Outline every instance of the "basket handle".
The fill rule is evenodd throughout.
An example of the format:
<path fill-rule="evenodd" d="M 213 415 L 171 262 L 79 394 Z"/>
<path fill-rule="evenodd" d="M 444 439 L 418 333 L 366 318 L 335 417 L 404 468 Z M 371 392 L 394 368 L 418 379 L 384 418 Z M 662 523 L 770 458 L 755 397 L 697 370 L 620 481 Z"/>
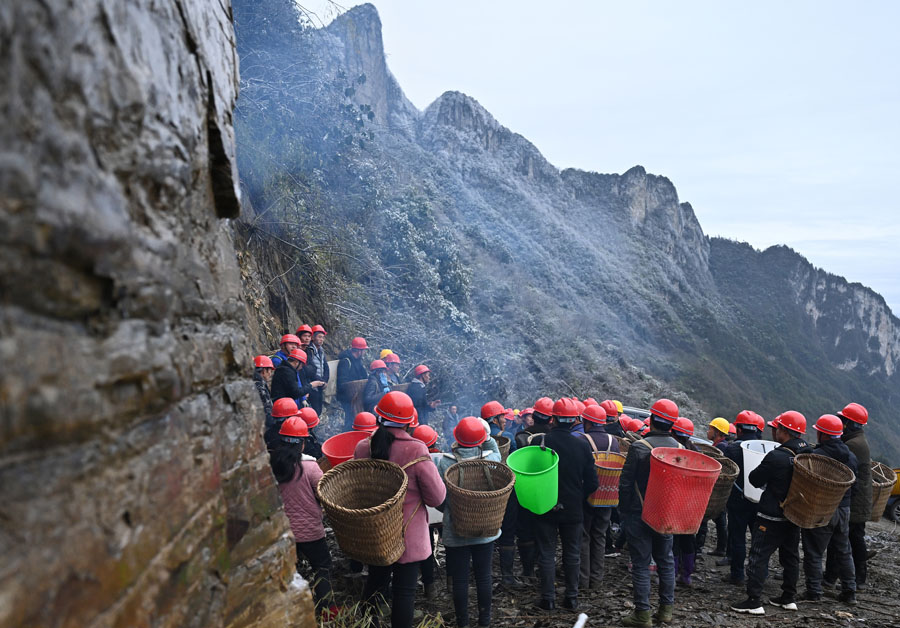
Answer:
<path fill-rule="evenodd" d="M 421 456 L 417 458 L 412 460 L 401 466 L 404 471 L 409 467 L 420 462 L 431 460 L 430 456 Z"/>

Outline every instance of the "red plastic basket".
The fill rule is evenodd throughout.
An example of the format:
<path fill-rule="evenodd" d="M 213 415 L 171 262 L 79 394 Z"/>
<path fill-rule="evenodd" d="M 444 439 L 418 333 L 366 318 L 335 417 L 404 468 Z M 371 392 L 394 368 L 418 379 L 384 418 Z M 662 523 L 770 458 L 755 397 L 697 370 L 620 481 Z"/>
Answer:
<path fill-rule="evenodd" d="M 711 494 L 722 467 L 720 463 L 710 457 L 695 451 L 672 448 L 654 448 L 651 453 L 649 481 L 644 499 L 642 518 L 647 525 L 660 534 L 695 534 L 699 529 Z"/>
<path fill-rule="evenodd" d="M 367 432 L 355 431 L 338 434 L 326 440 L 322 445 L 322 452 L 329 462 L 332 468 L 336 467 L 340 464 L 349 460 L 353 457 L 356 445 L 361 441 L 367 439 L 372 435 Z"/>

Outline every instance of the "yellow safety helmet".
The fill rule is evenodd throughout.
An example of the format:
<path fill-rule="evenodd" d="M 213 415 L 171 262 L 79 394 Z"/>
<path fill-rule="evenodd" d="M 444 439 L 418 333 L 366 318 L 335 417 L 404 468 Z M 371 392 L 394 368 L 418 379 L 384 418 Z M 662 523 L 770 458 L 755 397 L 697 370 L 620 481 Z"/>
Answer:
<path fill-rule="evenodd" d="M 616 406 L 620 415 L 623 411 L 623 405 L 620 401 L 616 400 L 613 400 L 613 402 Z"/>
<path fill-rule="evenodd" d="M 388 355 L 392 354 L 394 352 L 390 349 L 382 349 L 379 356 L 382 360 Z"/>
<path fill-rule="evenodd" d="M 710 426 L 714 428 L 723 434 L 727 435 L 729 432 L 730 423 L 727 420 L 721 417 L 717 417 L 710 422 Z"/>

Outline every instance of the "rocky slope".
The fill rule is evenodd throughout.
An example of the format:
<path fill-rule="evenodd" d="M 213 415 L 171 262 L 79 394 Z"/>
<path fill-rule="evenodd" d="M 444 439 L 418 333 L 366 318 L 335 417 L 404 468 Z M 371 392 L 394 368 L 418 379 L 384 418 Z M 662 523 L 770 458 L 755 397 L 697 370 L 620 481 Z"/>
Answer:
<path fill-rule="evenodd" d="M 294 580 L 294 548 L 262 440 L 260 400 L 246 374 L 252 347 L 248 342 L 238 266 L 227 221 L 239 212 L 232 118 L 237 86 L 236 59 L 229 3 L 173 0 L 123 3 L 22 1 L 0 4 L 0 70 L 6 81 L 0 100 L 4 123 L 0 128 L 0 400 L 0 626 L 314 626 L 309 588 Z"/>
<path fill-rule="evenodd" d="M 278 287 L 277 298 L 260 296 L 258 314 L 271 322 L 258 341 L 272 343 L 277 332 L 313 315 L 336 330 L 334 349 L 355 330 L 416 360 L 427 358 L 439 376 L 440 396 L 476 406 L 489 394 L 519 405 L 530 403 L 538 393 L 616 396 L 639 405 L 662 393 L 679 397 L 689 415 L 701 422 L 751 406 L 768 416 L 793 406 L 813 418 L 854 398 L 870 405 L 881 455 L 900 454 L 891 402 L 899 390 L 895 371 L 898 321 L 876 294 L 815 270 L 802 259 L 780 266 L 769 263 L 773 256 L 705 236 L 690 204 L 681 201 L 672 182 L 636 166 L 622 175 L 556 169 L 527 139 L 504 127 L 472 97 L 451 90 L 420 113 L 411 106 L 385 64 L 378 14 L 372 5 L 355 6 L 324 29 L 280 31 L 278 50 L 258 38 L 259 11 L 287 12 L 283 0 L 254 3 L 235 2 L 239 54 L 254 61 L 245 71 L 237 118 L 240 178 L 257 218 L 238 226 L 250 247 L 249 273 Z M 310 70 L 302 81 L 283 76 L 278 68 L 301 60 Z M 281 97 L 259 87 L 275 75 L 290 87 Z M 779 300 L 749 297 L 762 291 L 780 294 Z"/>

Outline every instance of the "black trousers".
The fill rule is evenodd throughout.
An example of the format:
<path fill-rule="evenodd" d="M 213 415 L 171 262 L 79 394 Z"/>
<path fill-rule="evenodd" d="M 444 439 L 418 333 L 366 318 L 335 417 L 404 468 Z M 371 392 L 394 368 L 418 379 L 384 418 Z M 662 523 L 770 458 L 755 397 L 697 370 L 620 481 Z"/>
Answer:
<path fill-rule="evenodd" d="M 727 504 L 728 532 L 728 554 L 731 560 L 730 569 L 732 579 L 743 580 L 745 576 L 745 562 L 747 554 L 746 547 L 746 533 L 750 528 L 752 538 L 754 529 L 754 522 L 756 515 L 757 505 L 733 493 Z"/>
<path fill-rule="evenodd" d="M 321 417 L 323 406 L 323 395 L 322 388 L 318 388 L 311 391 L 308 395 L 307 400 L 309 404 L 316 412 Z"/>
<path fill-rule="evenodd" d="M 842 591 L 851 592 L 856 590 L 855 573 L 848 536 L 849 520 L 849 505 L 836 510 L 828 525 L 816 528 L 802 530 L 801 536 L 804 552 L 803 562 L 807 591 L 821 595 L 823 591 L 822 582 L 823 576 L 822 564 L 826 548 L 836 563 L 842 586 Z"/>
<path fill-rule="evenodd" d="M 585 506 L 584 511 L 583 536 L 581 548 L 580 569 L 580 588 L 585 589 L 599 586 L 603 579 L 605 568 L 606 535 L 610 522 L 612 508 Z"/>
<path fill-rule="evenodd" d="M 771 555 L 778 549 L 780 562 L 783 569 L 782 592 L 796 598 L 800 559 L 799 555 L 800 529 L 789 521 L 774 521 L 757 516 L 747 568 L 747 597 L 758 600 L 762 595 L 764 584 L 768 576 L 768 566 Z"/>
<path fill-rule="evenodd" d="M 492 591 L 491 570 L 493 550 L 493 542 L 477 544 L 451 547 L 446 547 L 447 570 L 452 582 L 452 595 L 457 621 L 457 626 L 464 627 L 469 625 L 468 607 L 468 596 L 470 563 L 474 572 L 478 604 L 478 626 L 489 626 L 491 617 Z"/>
<path fill-rule="evenodd" d="M 517 527 L 518 513 L 521 508 L 514 491 L 513 491 L 508 499 L 501 528 L 501 535 L 497 541 L 497 545 L 501 547 L 514 547 L 517 533 Z"/>
<path fill-rule="evenodd" d="M 727 511 L 723 510 L 721 514 L 711 520 L 714 522 L 716 530 L 716 551 L 726 551 L 728 547 L 727 516 Z M 709 519 L 704 519 L 696 535 L 696 548 L 699 550 L 705 547 L 708 531 L 708 527 Z"/>
<path fill-rule="evenodd" d="M 429 539 L 431 546 L 431 555 L 422 561 L 420 564 L 423 585 L 431 585 L 435 579 L 434 537 L 434 532 L 433 528 L 429 527 Z"/>
<path fill-rule="evenodd" d="M 301 557 L 306 559 L 314 571 L 315 577 L 313 585 L 313 591 L 317 608 L 321 608 L 332 603 L 332 589 L 330 581 L 330 574 L 332 566 L 332 560 L 325 538 L 309 542 L 296 542 L 296 549 L 298 560 L 298 572 Z"/>
<path fill-rule="evenodd" d="M 849 527 L 849 540 L 855 574 L 855 581 L 857 586 L 866 583 L 867 575 L 867 547 L 865 539 L 865 528 L 866 522 L 850 522 Z M 831 541 L 828 547 L 824 579 L 829 582 L 836 582 L 840 575 L 839 561 L 837 557 L 839 552 L 836 546 L 837 542 L 833 540 L 834 548 Z"/>
<path fill-rule="evenodd" d="M 543 599 L 555 601 L 556 549 L 557 537 L 561 538 L 562 548 L 562 556 L 565 586 L 565 597 L 572 600 L 577 599 L 580 570 L 580 552 L 583 533 L 583 520 L 570 523 L 560 523 L 542 516 L 537 518 L 537 541 L 539 549 L 539 559 L 541 582 L 541 595 Z"/>
<path fill-rule="evenodd" d="M 411 628 L 413 624 L 414 606 L 416 586 L 420 562 L 397 563 L 387 566 L 369 566 L 367 579 L 362 599 L 371 605 L 375 603 L 374 596 L 388 585 L 392 584 L 391 617 L 391 628 Z"/>

